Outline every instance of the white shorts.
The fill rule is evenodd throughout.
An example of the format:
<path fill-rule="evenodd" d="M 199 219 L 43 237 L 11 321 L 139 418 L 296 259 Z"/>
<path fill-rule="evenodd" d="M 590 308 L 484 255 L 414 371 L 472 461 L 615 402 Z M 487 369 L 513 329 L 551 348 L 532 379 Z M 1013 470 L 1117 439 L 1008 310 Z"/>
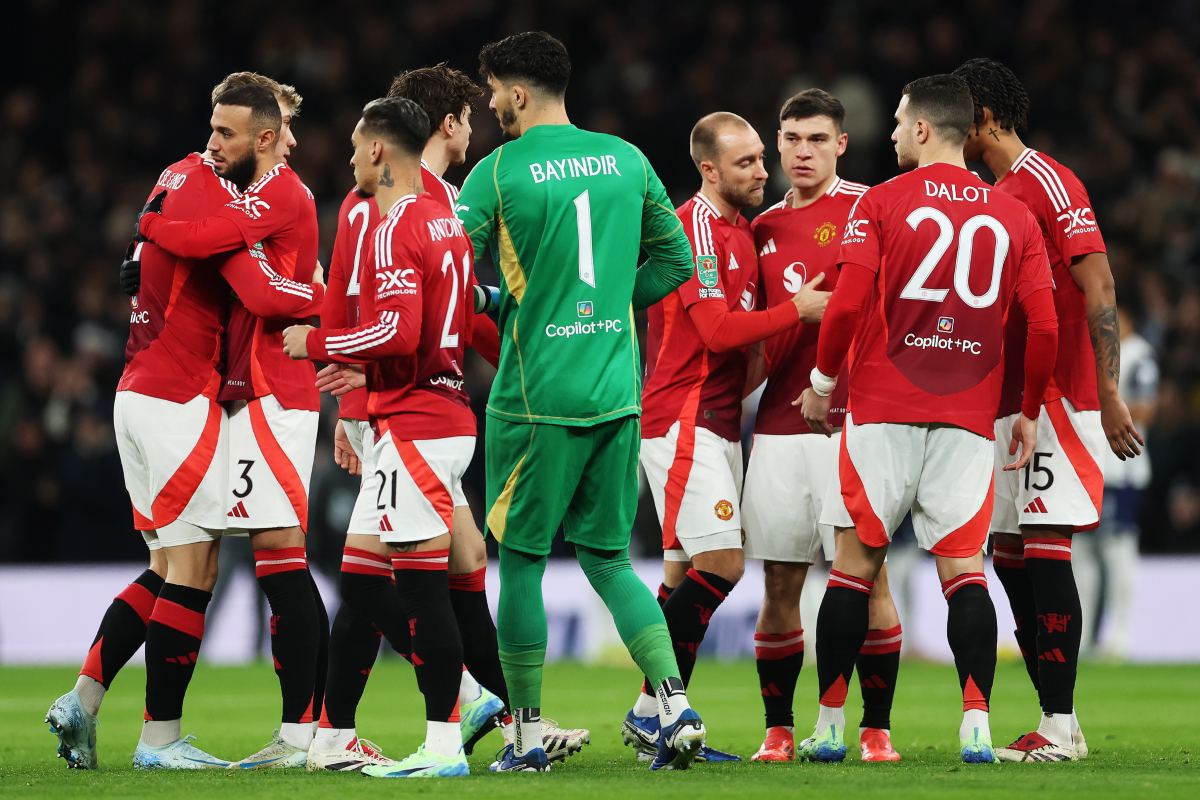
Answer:
<path fill-rule="evenodd" d="M 453 509 L 468 505 L 460 482 L 474 455 L 475 436 L 463 436 L 411 441 L 397 440 L 386 427 L 374 445 L 373 475 L 370 481 L 364 480 L 348 533 L 377 535 L 382 542 L 397 543 L 424 541 L 453 531 Z"/>
<path fill-rule="evenodd" d="M 826 559 L 832 561 L 835 552 L 833 527 L 819 522 L 830 476 L 837 470 L 841 433 L 837 432 L 830 438 L 817 434 L 771 435 L 755 434 L 742 497 L 742 522 L 745 532 L 745 558 L 812 564 L 823 546 Z"/>
<path fill-rule="evenodd" d="M 1020 534 L 1019 525 L 1070 525 L 1078 532 L 1098 527 L 1103 497 L 1105 451 L 1110 449 L 1102 427 L 1100 410 L 1077 411 L 1065 397 L 1043 405 L 1039 416 L 1037 445 L 1028 467 L 1019 471 L 1003 472 L 1002 467 L 1016 462 L 1018 456 L 1010 456 L 1008 450 L 1016 414 L 996 420 L 994 458 L 996 500 L 991 522 L 992 532 Z"/>
<path fill-rule="evenodd" d="M 888 543 L 910 509 L 919 546 L 938 555 L 963 559 L 981 551 L 986 541 L 993 502 L 993 443 L 982 436 L 955 426 L 931 423 L 915 424 L 881 423 L 854 425 L 848 412 L 843 432 L 838 467 L 829 483 L 820 522 L 837 527 L 854 527 L 861 542 L 877 548 Z"/>
<path fill-rule="evenodd" d="M 228 438 L 228 418 L 220 404 L 202 395 L 182 404 L 129 391 L 116 393 L 114 408 L 114 428 L 126 486 L 132 503 L 136 529 L 141 530 L 150 549 L 212 540 L 220 537 L 226 527 L 225 503 Z"/>
<path fill-rule="evenodd" d="M 380 512 L 376 508 L 378 479 L 375 468 L 374 447 L 374 433 L 368 421 L 348 419 L 342 419 L 347 438 L 361 463 L 361 474 L 360 489 L 352 512 L 349 531 L 371 529 L 372 534 L 378 535 Z"/>
<path fill-rule="evenodd" d="M 743 545 L 739 505 L 742 483 L 741 442 L 731 442 L 706 429 L 689 425 L 681 432 L 681 423 L 676 421 L 665 436 L 642 440 L 640 457 L 652 494 L 663 533 L 664 560 L 686 562 L 699 553 L 729 549 L 740 549 Z"/>
<path fill-rule="evenodd" d="M 225 505 L 230 529 L 227 535 L 245 535 L 247 531 L 300 526 L 306 533 L 308 526 L 308 495 L 314 460 L 319 420 L 319 412 L 283 408 L 272 394 L 253 400 L 230 415 L 229 486 Z"/>

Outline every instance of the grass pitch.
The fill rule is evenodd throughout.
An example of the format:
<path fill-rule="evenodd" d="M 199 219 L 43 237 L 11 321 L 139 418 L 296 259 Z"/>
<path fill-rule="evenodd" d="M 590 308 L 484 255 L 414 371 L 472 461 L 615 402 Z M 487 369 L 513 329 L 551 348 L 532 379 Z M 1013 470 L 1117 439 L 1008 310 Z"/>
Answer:
<path fill-rule="evenodd" d="M 894 742 L 904 759 L 897 763 L 866 764 L 858 761 L 855 745 L 843 765 L 749 763 L 763 735 L 761 704 L 753 662 L 700 662 L 688 694 L 709 728 L 711 745 L 743 755 L 745 763 L 700 765 L 687 772 L 650 774 L 620 742 L 620 724 L 636 693 L 639 677 L 633 669 L 560 664 L 545 669 L 544 713 L 566 725 L 589 727 L 593 744 L 547 775 L 492 775 L 485 768 L 502 743 L 497 732 L 482 740 L 470 760 L 472 775 L 464 779 L 372 780 L 357 774 L 199 771 L 193 773 L 135 772 L 130 765 L 142 717 L 144 671 L 130 669 L 118 677 L 101 710 L 98 771 L 70 771 L 55 755 L 56 739 L 41 721 L 51 701 L 74 684 L 75 670 L 56 668 L 0 668 L 0 797 L 76 796 L 148 798 L 222 797 L 293 798 L 300 796 L 378 797 L 411 794 L 489 798 L 536 792 L 564 798 L 660 796 L 665 790 L 686 798 L 798 796 L 809 792 L 848 797 L 1039 797 L 1085 793 L 1093 798 L 1200 797 L 1200 764 L 1190 752 L 1200 744 L 1200 669 L 1193 667 L 1084 666 L 1080 674 L 1077 707 L 1092 752 L 1089 760 L 1076 763 L 965 766 L 958 759 L 957 736 L 961 704 L 953 667 L 903 662 L 892 720 Z M 197 731 L 197 746 L 231 760 L 251 754 L 269 739 L 279 712 L 278 683 L 266 664 L 243 668 L 199 667 L 185 705 L 184 732 Z M 411 752 L 424 736 L 423 708 L 411 668 L 394 658 L 379 662 L 358 714 L 358 731 L 396 758 Z M 992 700 L 994 744 L 1002 745 L 1031 728 L 1037 718 L 1036 700 L 1020 663 L 1001 663 Z M 805 667 L 797 692 L 797 732 L 811 731 L 816 705 L 815 668 Z M 854 727 L 860 705 L 856 693 L 847 702 L 848 723 Z"/>

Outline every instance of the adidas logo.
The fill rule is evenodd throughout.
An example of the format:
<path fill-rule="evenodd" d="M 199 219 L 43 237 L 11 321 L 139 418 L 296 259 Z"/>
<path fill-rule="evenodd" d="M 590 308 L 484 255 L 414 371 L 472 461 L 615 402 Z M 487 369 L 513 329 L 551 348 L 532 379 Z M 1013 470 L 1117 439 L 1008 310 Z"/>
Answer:
<path fill-rule="evenodd" d="M 1024 508 L 1023 513 L 1048 513 L 1048 510 L 1040 497 L 1036 498 Z"/>
<path fill-rule="evenodd" d="M 776 246 L 773 238 L 770 238 L 759 254 L 760 257 L 776 252 Z"/>
<path fill-rule="evenodd" d="M 175 657 L 168 657 L 164 660 L 169 663 L 174 663 L 183 665 L 196 664 L 198 653 L 193 651 L 192 653 Z"/>
<path fill-rule="evenodd" d="M 379 527 L 380 531 L 392 531 L 394 530 L 390 523 L 386 514 L 381 519 Z"/>
<path fill-rule="evenodd" d="M 227 516 L 238 518 L 248 518 L 249 515 L 241 501 L 239 501 L 228 514 Z"/>

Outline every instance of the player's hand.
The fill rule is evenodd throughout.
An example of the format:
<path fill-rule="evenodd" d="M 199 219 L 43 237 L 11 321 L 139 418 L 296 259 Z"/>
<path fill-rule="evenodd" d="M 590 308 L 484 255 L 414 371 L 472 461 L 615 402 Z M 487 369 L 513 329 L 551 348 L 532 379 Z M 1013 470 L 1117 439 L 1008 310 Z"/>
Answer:
<path fill-rule="evenodd" d="M 132 242 L 128 247 L 122 264 L 119 271 L 119 283 L 124 294 L 128 296 L 136 296 L 140 289 L 140 261 L 136 257 L 138 244 Z"/>
<path fill-rule="evenodd" d="M 802 287 L 791 299 L 798 311 L 801 322 L 808 323 L 819 323 L 832 293 L 816 289 L 826 277 L 824 271 Z"/>
<path fill-rule="evenodd" d="M 1123 399 L 1117 396 L 1110 399 L 1101 401 L 1101 421 L 1105 435 L 1114 454 L 1122 461 L 1142 454 L 1138 445 L 1145 446 L 1144 440 L 1135 428 L 1131 415 Z"/>
<path fill-rule="evenodd" d="M 148 214 L 161 214 L 163 203 L 168 191 L 164 189 L 152 197 L 144 206 L 137 218 L 134 234 L 134 242 L 144 242 L 149 240 L 142 234 L 141 227 L 143 218 Z"/>
<path fill-rule="evenodd" d="M 809 386 L 797 400 L 793 401 L 792 406 L 800 405 L 803 417 L 813 432 L 823 434 L 830 438 L 833 432 L 833 428 L 828 422 L 828 416 L 831 404 L 831 396 L 820 396 Z"/>
<path fill-rule="evenodd" d="M 321 393 L 330 393 L 333 397 L 338 397 L 359 388 L 365 388 L 366 383 L 365 376 L 360 365 L 344 364 L 330 364 L 317 373 L 318 378 L 316 385 Z"/>
<path fill-rule="evenodd" d="M 283 352 L 294 360 L 304 360 L 308 359 L 307 342 L 308 331 L 314 330 L 313 326 L 303 325 L 294 325 L 285 329 L 283 333 Z"/>
<path fill-rule="evenodd" d="M 1020 457 L 1017 462 L 1003 467 L 1003 471 L 1015 471 L 1025 468 L 1031 460 L 1037 441 L 1037 421 L 1020 414 L 1014 423 L 1009 448 L 1009 456 L 1018 455 L 1018 447 L 1020 447 Z"/>
<path fill-rule="evenodd" d="M 317 284 L 325 285 L 324 269 L 320 262 L 317 260 L 313 276 L 312 283 Z"/>
<path fill-rule="evenodd" d="M 338 465 L 353 475 L 361 475 L 361 463 L 347 437 L 343 422 L 339 419 L 335 427 L 334 448 L 334 459 Z"/>

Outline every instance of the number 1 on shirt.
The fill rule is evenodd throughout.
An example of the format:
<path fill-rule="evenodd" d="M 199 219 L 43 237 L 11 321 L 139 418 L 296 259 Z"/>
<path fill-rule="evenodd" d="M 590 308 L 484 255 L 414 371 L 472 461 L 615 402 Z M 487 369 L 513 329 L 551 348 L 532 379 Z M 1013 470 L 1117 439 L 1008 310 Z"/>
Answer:
<path fill-rule="evenodd" d="M 592 239 L 592 227 L 589 192 L 586 190 L 574 199 L 577 213 L 578 246 L 578 257 L 579 277 L 585 283 L 594 288 L 595 284 Z"/>

